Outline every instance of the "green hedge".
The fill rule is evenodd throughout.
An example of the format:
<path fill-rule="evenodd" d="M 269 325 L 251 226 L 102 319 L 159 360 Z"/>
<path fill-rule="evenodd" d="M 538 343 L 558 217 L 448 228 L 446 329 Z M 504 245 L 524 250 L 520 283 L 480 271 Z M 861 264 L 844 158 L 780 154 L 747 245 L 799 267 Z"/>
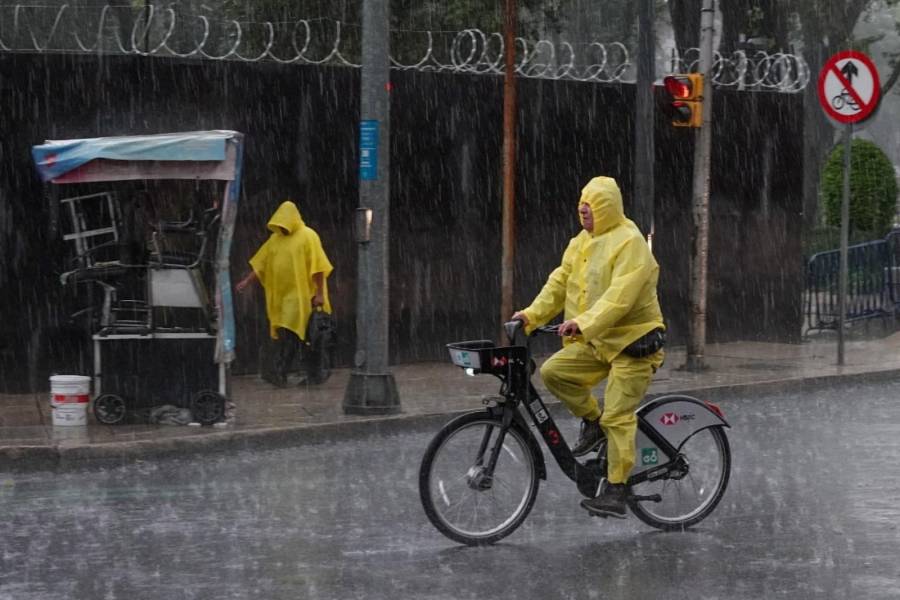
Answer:
<path fill-rule="evenodd" d="M 889 159 L 879 147 L 870 141 L 855 138 L 852 142 L 851 157 L 850 200 L 850 232 L 869 232 L 876 238 L 884 236 L 891 227 L 896 213 L 898 188 L 893 167 Z M 821 191 L 825 206 L 826 224 L 835 227 L 840 227 L 841 204 L 843 189 L 843 144 L 838 144 L 827 159 L 823 174 Z"/>

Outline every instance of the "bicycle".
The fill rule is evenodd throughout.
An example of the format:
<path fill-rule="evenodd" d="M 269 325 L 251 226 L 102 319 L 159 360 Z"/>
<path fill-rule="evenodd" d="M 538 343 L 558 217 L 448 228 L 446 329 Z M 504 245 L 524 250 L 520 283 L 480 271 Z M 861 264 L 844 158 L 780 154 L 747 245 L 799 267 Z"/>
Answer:
<path fill-rule="evenodd" d="M 606 475 L 606 440 L 597 448 L 597 456 L 579 463 L 530 380 L 535 368 L 531 352 L 531 335 L 522 345 L 516 343 L 522 335 L 520 320 L 503 325 L 511 345 L 498 347 L 490 340 L 474 340 L 447 344 L 452 362 L 472 374 L 491 374 L 501 379 L 500 395 L 485 399 L 485 408 L 458 416 L 443 426 L 427 447 L 419 471 L 419 494 L 428 519 L 447 538 L 468 545 L 489 545 L 511 534 L 522 524 L 534 505 L 541 479 L 547 480 L 543 453 L 529 425 L 529 420 L 566 476 L 574 481 L 581 495 L 595 498 Z M 725 430 L 729 426 L 719 406 L 684 395 L 666 395 L 652 400 L 637 408 L 636 462 L 629 479 L 630 495 L 627 502 L 631 512 L 646 524 L 665 531 L 683 530 L 700 522 L 713 511 L 723 496 L 730 476 L 731 454 Z M 536 333 L 557 333 L 557 325 L 537 328 Z"/>
<path fill-rule="evenodd" d="M 859 106 L 853 97 L 845 87 L 841 92 L 841 93 L 835 96 L 831 100 L 831 104 L 835 110 L 841 110 L 845 104 L 851 109 L 855 111 L 859 111 Z"/>

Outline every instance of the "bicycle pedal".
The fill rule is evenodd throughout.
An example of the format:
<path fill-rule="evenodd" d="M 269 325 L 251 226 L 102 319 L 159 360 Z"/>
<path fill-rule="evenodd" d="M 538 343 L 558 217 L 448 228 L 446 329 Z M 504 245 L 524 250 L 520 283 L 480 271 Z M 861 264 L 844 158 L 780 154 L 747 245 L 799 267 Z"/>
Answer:
<path fill-rule="evenodd" d="M 596 513 L 588 511 L 590 516 L 605 519 L 609 518 L 620 519 L 626 519 L 628 515 L 624 514 L 620 515 L 611 513 Z"/>
<path fill-rule="evenodd" d="M 633 495 L 629 497 L 629 500 L 633 502 L 642 502 L 646 501 L 653 502 L 661 502 L 661 495 L 657 494 L 653 494 L 651 495 Z"/>

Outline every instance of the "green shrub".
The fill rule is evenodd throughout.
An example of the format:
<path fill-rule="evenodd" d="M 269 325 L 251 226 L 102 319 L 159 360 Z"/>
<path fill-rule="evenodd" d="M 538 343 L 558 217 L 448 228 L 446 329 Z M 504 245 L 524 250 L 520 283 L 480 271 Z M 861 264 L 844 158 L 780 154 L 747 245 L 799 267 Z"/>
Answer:
<path fill-rule="evenodd" d="M 850 230 L 859 232 L 863 231 L 872 232 L 877 236 L 882 236 L 890 229 L 895 216 L 898 190 L 893 167 L 889 159 L 879 147 L 870 141 L 855 138 L 852 142 L 851 157 L 850 200 Z M 825 206 L 826 223 L 839 228 L 840 224 L 843 185 L 843 144 L 838 144 L 831 153 L 824 168 L 821 191 Z"/>

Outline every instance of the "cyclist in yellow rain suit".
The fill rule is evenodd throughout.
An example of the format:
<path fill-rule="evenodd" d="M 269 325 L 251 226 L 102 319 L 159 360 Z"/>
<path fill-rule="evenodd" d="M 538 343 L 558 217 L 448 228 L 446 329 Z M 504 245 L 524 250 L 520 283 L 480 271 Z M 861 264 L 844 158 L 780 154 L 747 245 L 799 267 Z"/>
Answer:
<path fill-rule="evenodd" d="M 301 340 L 306 341 L 307 325 L 314 309 L 320 307 L 327 313 L 332 313 L 326 280 L 333 269 L 316 232 L 305 224 L 295 203 L 289 200 L 282 203 L 271 217 L 267 225 L 272 234 L 250 260 L 251 271 L 234 287 L 240 294 L 256 279 L 264 287 L 271 338 L 279 341 L 280 348 L 275 385 L 286 385 L 288 372 Z M 308 372 L 306 383 L 321 383 L 327 374 L 321 373 L 319 357 L 308 348 L 305 354 Z"/>
<path fill-rule="evenodd" d="M 635 410 L 645 394 L 653 374 L 663 363 L 664 324 L 656 292 L 659 267 L 637 226 L 624 215 L 621 193 L 615 180 L 608 177 L 595 177 L 583 188 L 577 211 L 584 230 L 571 239 L 562 259 L 530 306 L 514 314 L 512 318 L 523 320 L 527 333 L 564 311 L 564 321 L 558 329 L 564 346 L 541 366 L 541 374 L 546 387 L 561 400 L 575 416 L 583 418 L 580 436 L 572 452 L 577 456 L 585 455 L 599 446 L 605 433 L 608 443 L 608 481 L 598 498 L 582 500 L 582 507 L 599 516 L 624 516 L 628 491 L 626 483 L 634 463 L 636 423 Z M 602 411 L 591 391 L 603 378 L 608 378 Z"/>

